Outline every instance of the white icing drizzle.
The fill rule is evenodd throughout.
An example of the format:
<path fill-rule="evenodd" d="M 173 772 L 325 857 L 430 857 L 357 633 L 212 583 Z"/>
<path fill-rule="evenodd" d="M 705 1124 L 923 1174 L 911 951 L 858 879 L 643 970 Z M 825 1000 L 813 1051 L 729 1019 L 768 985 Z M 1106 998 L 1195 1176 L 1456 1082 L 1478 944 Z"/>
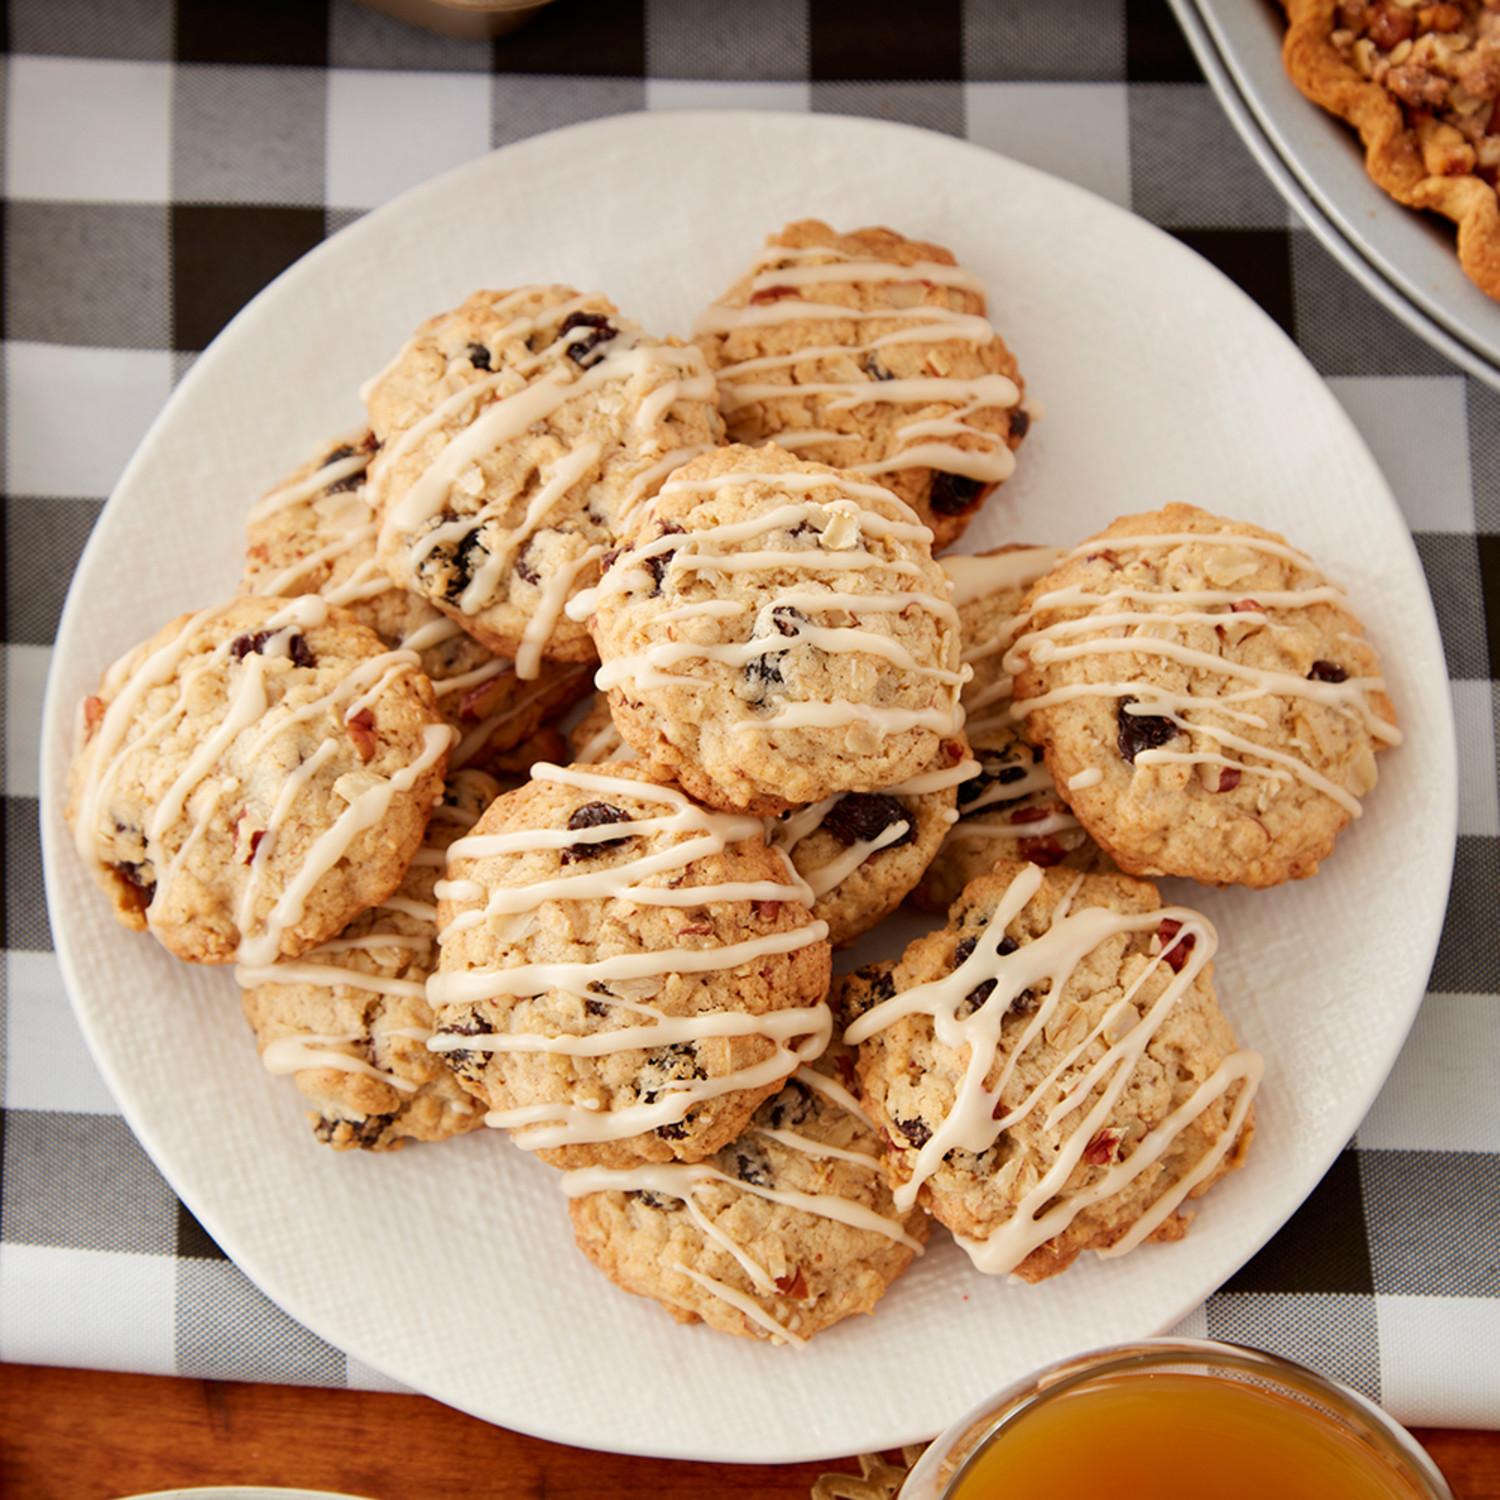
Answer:
<path fill-rule="evenodd" d="M 956 265 L 924 260 L 905 265 L 859 257 L 825 246 L 796 249 L 769 246 L 756 254 L 751 266 L 774 268 L 757 276 L 752 283 L 752 292 L 776 285 L 799 287 L 834 282 L 863 283 L 895 282 L 930 283 L 969 291 L 981 296 L 985 294 L 985 285 L 978 276 Z M 812 263 L 800 266 L 779 264 L 783 261 L 799 259 Z M 830 263 L 820 263 L 820 257 L 835 257 Z"/>
<path fill-rule="evenodd" d="M 334 1036 L 290 1035 L 273 1040 L 261 1051 L 261 1060 L 267 1071 L 280 1077 L 311 1069 L 325 1068 L 367 1076 L 405 1093 L 416 1093 L 419 1087 L 416 1082 L 379 1068 L 339 1048 L 362 1040 L 356 1033 Z"/>
<path fill-rule="evenodd" d="M 755 1127 L 752 1132 L 756 1136 L 775 1141 L 791 1149 L 798 1150 L 813 1159 L 839 1160 L 858 1166 L 880 1168 L 881 1159 L 877 1151 L 857 1151 L 834 1147 L 798 1132 L 768 1127 Z"/>
<path fill-rule="evenodd" d="M 825 1096 L 872 1131 L 877 1132 L 879 1128 L 863 1108 L 856 1096 L 836 1080 L 817 1068 L 804 1067 L 798 1070 L 797 1077 L 800 1082 L 814 1092 Z"/>
<path fill-rule="evenodd" d="M 1063 555 L 1059 549 L 1047 547 L 1033 547 L 983 555 L 949 554 L 937 560 L 954 585 L 953 603 L 958 609 L 1000 591 L 1024 589 L 1049 572 Z"/>
<path fill-rule="evenodd" d="M 1103 1258 L 1111 1258 L 1125 1253 L 1143 1241 L 1187 1198 L 1193 1188 L 1210 1176 L 1236 1142 L 1264 1070 L 1263 1060 L 1257 1052 L 1239 1051 L 1224 1061 L 1164 1123 L 1158 1137 L 1149 1137 L 1142 1145 L 1160 1155 L 1171 1139 L 1238 1081 L 1243 1084 L 1223 1133 L 1208 1152 L 1143 1214 L 1131 1230 L 1113 1245 L 1097 1252 Z M 1111 1180 L 1120 1169 L 1119 1164 L 1095 1186 L 1101 1196 L 1112 1189 Z"/>
<path fill-rule="evenodd" d="M 970 804 L 961 818 L 949 832 L 948 837 L 957 840 L 993 841 L 1002 838 L 1030 840 L 1073 831 L 1081 826 L 1073 815 L 1061 804 L 1042 809 L 1042 815 L 1018 819 L 1014 815 L 1002 822 L 973 823 L 968 820 L 976 804 Z M 989 800 L 976 799 L 980 810 L 994 802 L 1008 800 L 1002 797 Z"/>
<path fill-rule="evenodd" d="M 908 823 L 900 822 L 884 830 L 875 840 L 857 842 L 831 864 L 809 870 L 804 865 L 798 869 L 816 900 L 831 892 L 872 854 L 901 837 Z M 793 858 L 799 845 L 821 826 L 828 813 L 841 799 L 838 795 L 784 814 L 763 819 L 767 843 Z M 924 796 L 954 788 L 980 771 L 979 762 L 965 758 L 949 768 L 921 772 L 903 782 L 881 789 L 885 794 L 896 798 Z M 633 757 L 633 752 L 622 741 L 612 720 L 598 728 L 575 753 L 576 763 L 587 764 Z M 953 821 L 958 815 L 953 812 L 946 821 Z"/>
<path fill-rule="evenodd" d="M 311 500 L 332 485 L 343 482 L 365 473 L 373 455 L 366 443 L 367 433 L 360 431 L 335 441 L 331 448 L 348 447 L 355 450 L 323 465 L 302 479 L 280 486 L 264 495 L 251 509 L 248 520 L 253 525 L 269 519 L 282 510 Z"/>
<path fill-rule="evenodd" d="M 1127 713 L 1165 718 L 1210 745 L 1186 753 L 1165 748 L 1143 749 L 1133 758 L 1136 766 L 1177 762 L 1225 766 L 1275 785 L 1293 779 L 1327 796 L 1354 818 L 1362 814 L 1358 794 L 1328 778 L 1300 755 L 1270 748 L 1205 718 L 1208 714 L 1253 728 L 1265 728 L 1265 720 L 1246 706 L 1268 697 L 1308 700 L 1356 721 L 1376 743 L 1401 744 L 1401 730 L 1377 714 L 1369 696 L 1385 688 L 1381 676 L 1350 676 L 1336 683 L 1242 663 L 1188 645 L 1176 634 L 1184 626 L 1252 622 L 1261 628 L 1286 629 L 1268 611 L 1346 602 L 1343 590 L 1322 580 L 1297 589 L 1253 589 L 1253 600 L 1245 597 L 1247 585 L 1174 591 L 1123 585 L 1102 595 L 1071 584 L 1041 594 L 1017 622 L 1003 663 L 1012 676 L 1029 661 L 1039 666 L 1081 659 L 1132 655 L 1163 660 L 1188 669 L 1189 681 L 1207 681 L 1204 692 L 1170 692 L 1129 674 L 1066 685 L 1012 704 L 1011 713 L 1018 720 L 1040 709 L 1084 697 L 1135 698 Z M 1270 538 L 1208 532 L 1170 532 L 1093 540 L 1073 550 L 1070 557 L 1175 546 L 1194 546 L 1217 556 L 1209 571 L 1214 578 L 1246 578 L 1257 569 L 1254 554 L 1274 557 L 1321 578 L 1314 563 L 1298 550 Z M 1096 611 L 1034 629 L 1031 623 L 1045 612 L 1062 609 Z M 1214 693 L 1226 682 L 1244 684 Z"/>
<path fill-rule="evenodd" d="M 617 531 L 622 533 L 636 507 L 644 500 L 654 495 L 668 475 L 702 453 L 711 451 L 711 445 L 701 444 L 683 446 L 671 450 L 649 467 L 643 470 L 629 482 L 621 498 L 617 520 Z"/>
<path fill-rule="evenodd" d="M 588 548 L 568 565 L 555 569 L 547 578 L 542 589 L 542 597 L 529 618 L 525 628 L 516 661 L 517 676 L 523 680 L 535 679 L 539 674 L 544 646 L 562 615 L 563 610 L 580 574 L 603 557 L 606 549 L 600 544 Z"/>
<path fill-rule="evenodd" d="M 518 964 L 440 972 L 428 979 L 427 997 L 435 1010 L 451 1005 L 560 992 L 592 998 L 637 1013 L 643 1024 L 581 1036 L 529 1032 L 434 1036 L 429 1045 L 438 1052 L 459 1050 L 592 1057 L 713 1037 L 762 1036 L 777 1044 L 767 1059 L 713 1079 L 669 1081 L 655 1103 L 604 1110 L 551 1102 L 489 1113 L 487 1123 L 512 1130 L 519 1144 L 534 1150 L 572 1142 L 620 1139 L 682 1120 L 695 1103 L 722 1093 L 763 1086 L 789 1074 L 800 1060 L 819 1055 L 832 1029 L 826 1003 L 756 1015 L 731 1011 L 675 1016 L 615 997 L 610 985 L 651 985 L 672 973 L 724 973 L 771 955 L 793 952 L 827 938 L 827 923 L 811 921 L 795 928 L 717 947 L 619 953 L 583 962 Z M 610 900 L 689 911 L 724 901 L 813 902 L 810 890 L 783 855 L 784 879 L 672 886 L 669 880 L 694 862 L 744 840 L 762 840 L 761 819 L 709 811 L 673 787 L 543 762 L 531 768 L 532 779 L 620 800 L 658 805 L 662 814 L 583 828 L 472 835 L 455 841 L 448 850 L 450 862 L 670 833 L 683 836 L 666 847 L 609 868 L 581 868 L 522 886 L 486 886 L 470 878 L 439 881 L 437 895 L 462 907 L 439 936 L 445 944 L 476 925 L 516 922 L 507 939 L 520 942 L 547 903 Z"/>
<path fill-rule="evenodd" d="M 434 614 L 430 619 L 412 626 L 401 639 L 399 644 L 402 648 L 422 653 L 464 635 L 462 627 L 445 616 Z M 504 658 L 497 658 L 473 671 L 434 682 L 434 688 L 439 696 L 476 685 L 494 675 L 497 663 L 503 670 Z"/>
<path fill-rule="evenodd" d="M 634 749 L 624 743 L 615 724 L 611 719 L 596 730 L 583 745 L 574 750 L 574 763 L 586 765 L 612 760 L 619 761 L 632 761 L 636 759 Z"/>
<path fill-rule="evenodd" d="M 965 757 L 952 766 L 936 770 L 925 770 L 901 782 L 882 789 L 886 794 L 898 797 L 905 796 L 921 796 L 957 787 L 980 770 L 979 762 Z"/>
<path fill-rule="evenodd" d="M 393 580 L 380 569 L 373 555 L 378 525 L 361 486 L 324 497 L 323 492 L 331 486 L 352 480 L 366 473 L 374 453 L 368 432 L 359 432 L 335 444 L 332 451 L 348 446 L 355 451 L 325 464 L 311 474 L 268 493 L 251 508 L 248 519 L 251 530 L 294 506 L 319 501 L 318 530 L 329 535 L 323 544 L 277 572 L 257 577 L 250 591 L 260 596 L 277 597 L 305 593 L 304 581 L 323 566 L 336 565 L 341 559 L 366 554 L 341 584 L 328 580 L 317 592 L 329 603 L 344 606 L 379 596 L 395 588 Z"/>
<path fill-rule="evenodd" d="M 974 693 L 972 702 L 963 702 L 966 727 L 973 742 L 981 745 L 984 740 L 1011 725 L 1010 704 L 1013 680 L 1008 676 L 992 682 L 989 686 Z M 978 713 L 978 708 L 992 708 L 997 704 L 1001 705 L 998 710 L 990 713 Z"/>
<path fill-rule="evenodd" d="M 855 841 L 828 863 L 813 870 L 804 870 L 804 875 L 815 896 L 820 899 L 838 887 L 871 856 L 903 837 L 912 825 L 914 814 L 890 825 L 872 839 Z"/>
<path fill-rule="evenodd" d="M 685 493 L 712 493 L 725 486 L 746 485 L 764 481 L 768 476 L 773 478 L 778 488 L 790 491 L 810 491 L 824 487 L 829 483 L 827 475 L 771 470 L 747 469 L 696 480 L 679 478 L 668 481 L 662 488 L 662 495 Z M 896 506 L 903 518 L 903 522 L 891 522 L 887 525 L 915 525 L 931 539 L 931 531 L 921 524 L 916 512 L 884 486 L 845 480 L 840 487 L 846 494 L 856 500 L 879 500 Z M 915 534 L 903 532 L 894 533 L 911 539 Z"/>
<path fill-rule="evenodd" d="M 615 1029 L 608 1032 L 553 1037 L 534 1033 L 498 1033 L 478 1036 L 437 1037 L 432 1050 L 466 1050 L 516 1054 L 535 1053 L 574 1057 L 598 1057 L 629 1049 L 649 1048 L 679 1040 L 740 1037 L 766 1034 L 764 1018 L 737 1011 L 714 1012 L 692 1017 L 673 1017 L 638 1002 L 623 1008 L 650 1018 L 650 1024 Z M 777 1027 L 788 1038 L 804 1035 L 818 1026 L 817 1007 L 779 1011 Z M 643 974 L 636 972 L 609 976 L 616 978 L 654 977 L 661 972 L 659 957 L 642 955 L 655 960 L 656 967 Z M 681 966 L 673 961 L 674 972 L 710 972 L 720 966 Z M 555 987 L 576 994 L 587 994 L 584 987 L 564 982 Z M 702 955 L 711 959 L 734 953 L 734 948 L 723 948 Z M 767 951 L 757 947 L 751 957 L 761 956 Z M 533 986 L 520 993 L 536 993 Z"/>
<path fill-rule="evenodd" d="M 589 1167 L 564 1172 L 561 1179 L 562 1192 L 571 1199 L 602 1192 L 644 1192 L 679 1200 L 703 1238 L 719 1246 L 739 1265 L 760 1297 L 775 1297 L 780 1290 L 775 1277 L 704 1212 L 698 1197 L 706 1185 L 721 1184 L 809 1215 L 830 1220 L 896 1242 L 920 1254 L 924 1247 L 899 1221 L 840 1194 L 791 1191 L 758 1184 L 724 1173 L 710 1164 L 667 1163 L 620 1169 Z M 765 1137 L 812 1159 L 840 1160 L 868 1172 L 873 1180 L 883 1176 L 883 1162 L 877 1151 L 862 1152 L 835 1147 L 798 1132 L 754 1126 L 747 1134 Z M 777 1341 L 804 1342 L 780 1324 L 771 1312 L 754 1298 L 720 1281 L 677 1264 L 671 1267 L 764 1326 Z M 848 1112 L 872 1132 L 876 1128 L 846 1089 L 817 1070 L 803 1065 L 796 1070 L 796 1080 Z"/>
<path fill-rule="evenodd" d="M 218 814 L 223 791 L 209 779 L 228 746 L 249 735 L 238 748 L 247 757 L 306 720 L 370 693 L 372 679 L 381 686 L 417 667 L 415 654 L 395 651 L 358 664 L 312 703 L 296 709 L 271 708 L 266 685 L 267 661 L 288 654 L 294 631 L 324 624 L 328 605 L 316 596 L 298 596 L 267 619 L 261 648 L 245 652 L 223 717 L 201 741 L 144 822 L 146 857 L 157 877 L 147 921 Z M 269 964 L 278 955 L 284 929 L 298 921 L 318 880 L 344 856 L 357 835 L 381 820 L 396 795 L 410 790 L 425 772 L 445 757 L 454 734 L 445 726 L 427 726 L 419 755 L 391 776 L 350 772 L 334 785 L 348 806 L 311 844 L 267 914 L 256 917 L 279 832 L 290 819 L 299 793 L 339 746 L 328 737 L 287 776 L 247 866 L 247 879 L 237 902 L 238 960 L 255 965 Z M 207 673 L 222 669 L 235 644 L 229 639 L 190 663 L 192 643 L 223 611 L 216 606 L 187 618 L 174 635 L 131 670 L 129 657 L 119 659 L 104 675 L 101 693 L 111 698 L 90 744 L 76 808 L 75 843 L 82 858 L 96 869 L 105 866 L 95 842 L 115 785 L 130 760 L 173 734 L 190 711 L 194 686 Z M 178 678 L 171 702 L 129 737 L 149 692 L 171 682 Z M 173 854 L 166 841 L 184 817 L 192 819 L 182 845 Z M 346 708 L 343 722 L 359 709 Z"/>
<path fill-rule="evenodd" d="M 265 983 L 286 984 L 306 983 L 323 986 L 340 985 L 377 994 L 418 999 L 425 999 L 425 984 L 420 981 L 408 980 L 372 973 L 345 965 L 330 965 L 315 960 L 334 950 L 325 945 L 304 956 L 305 961 L 283 961 L 263 966 L 235 965 L 235 977 L 243 988 Z M 403 946 L 388 935 L 379 935 L 358 941 L 358 948 L 368 951 L 381 947 Z"/>
<path fill-rule="evenodd" d="M 699 319 L 694 336 L 728 335 L 738 329 L 800 322 L 897 323 L 895 330 L 846 345 L 811 345 L 785 354 L 760 356 L 723 365 L 718 372 L 721 407 L 729 418 L 746 406 L 791 395 L 821 399 L 818 408 L 832 412 L 877 403 L 919 410 L 940 402 L 953 405 L 946 417 L 911 418 L 895 428 L 891 454 L 852 466 L 857 473 L 881 474 L 924 465 L 993 485 L 1011 476 L 1015 459 L 1003 436 L 972 424 L 978 413 L 1017 408 L 1022 398 L 1015 382 L 999 373 L 952 379 L 940 345 L 959 341 L 976 346 L 995 344 L 998 335 L 985 317 L 921 302 L 922 283 L 959 289 L 984 297 L 984 284 L 969 271 L 924 260 L 907 266 L 822 245 L 809 253 L 777 248 L 758 256 L 745 307 L 713 306 Z M 933 343 L 925 362 L 931 376 L 881 379 L 865 371 L 852 380 L 796 381 L 794 369 L 822 359 L 839 360 L 873 355 L 892 344 Z M 816 300 L 817 287 L 836 284 L 892 284 L 911 288 L 910 298 L 893 297 L 900 305 L 864 310 Z M 851 439 L 826 427 L 776 434 L 777 445 L 798 450 Z M 811 296 L 778 295 L 807 288 Z"/>
<path fill-rule="evenodd" d="M 805 1347 L 807 1340 L 782 1326 L 749 1295 L 678 1263 L 674 1263 L 672 1268 L 712 1294 L 729 1303 L 770 1332 L 772 1343 L 787 1343 L 798 1348 Z"/>
<path fill-rule="evenodd" d="M 1013 803 L 1038 794 L 1055 792 L 1055 784 L 1044 764 L 1030 760 L 1028 754 L 1026 759 L 1007 769 L 1021 770 L 1023 774 L 1009 781 L 995 779 L 975 797 L 964 805 L 963 816 L 966 819 L 976 813 L 996 805 Z M 1022 753 L 1026 754 L 1029 747 L 1022 746 Z"/>
<path fill-rule="evenodd" d="M 279 572 L 261 577 L 255 581 L 253 593 L 274 597 L 305 592 L 301 585 L 304 579 L 325 564 L 333 563 L 367 545 L 372 549 L 377 529 L 374 520 L 349 524 L 335 539 L 312 551 Z M 341 585 L 327 584 L 317 591 L 331 603 L 343 605 L 377 596 L 394 588 L 394 582 L 386 575 L 377 576 L 372 558 L 361 564 Z"/>
<path fill-rule="evenodd" d="M 1041 1125 L 1050 1131 L 1070 1115 L 1076 1122 L 1038 1182 L 1017 1203 L 1011 1216 L 982 1241 L 958 1237 L 977 1267 L 989 1273 L 1006 1273 L 1064 1229 L 1090 1204 L 1122 1190 L 1163 1155 L 1175 1139 L 1237 1081 L 1242 1091 L 1229 1127 L 1187 1177 L 1153 1205 L 1136 1237 L 1146 1237 L 1230 1151 L 1262 1071 L 1261 1058 L 1249 1050 L 1232 1053 L 1190 1098 L 1148 1129 L 1131 1151 L 1085 1190 L 1065 1191 L 1065 1184 L 1109 1119 L 1155 1034 L 1212 956 L 1218 939 L 1208 919 L 1186 908 L 1168 907 L 1144 913 L 1120 913 L 1098 906 L 1071 911 L 1071 894 L 1058 908 L 1047 931 L 1004 956 L 998 952 L 1006 927 L 1040 889 L 1044 872 L 1030 864 L 1013 879 L 969 956 L 950 973 L 880 1001 L 849 1027 L 843 1040 L 853 1046 L 908 1015 L 930 1015 L 936 1037 L 945 1048 L 965 1057 L 964 1072 L 948 1114 L 917 1153 L 910 1178 L 896 1188 L 896 1205 L 904 1211 L 915 1203 L 920 1186 L 955 1148 L 983 1154 L 1009 1127 L 1036 1114 L 1045 1096 L 1094 1044 L 1104 1044 L 1101 1056 L 1081 1072 Z M 1001 1111 L 1006 1088 L 1032 1041 L 1041 1037 L 1062 1003 L 1063 992 L 1078 963 L 1113 934 L 1159 930 L 1165 920 L 1181 924 L 1098 1022 L 1019 1103 Z M 1045 981 L 1051 985 L 1006 1055 L 1000 1052 L 1001 1023 L 1015 998 Z M 1130 1002 L 1153 974 L 1158 974 L 1174 949 L 1180 960 L 1159 995 L 1138 1017 Z M 996 982 L 987 997 L 966 1018 L 959 1015 L 967 996 L 988 979 Z M 985 1082 L 999 1064 L 993 1088 Z"/>

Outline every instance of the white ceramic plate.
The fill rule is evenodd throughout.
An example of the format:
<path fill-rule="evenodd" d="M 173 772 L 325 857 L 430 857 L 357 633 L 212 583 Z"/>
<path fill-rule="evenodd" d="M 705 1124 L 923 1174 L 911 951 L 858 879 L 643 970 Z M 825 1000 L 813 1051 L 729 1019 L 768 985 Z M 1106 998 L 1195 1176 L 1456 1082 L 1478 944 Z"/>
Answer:
<path fill-rule="evenodd" d="M 1500 388 L 1500 304 L 1483 294 L 1464 273 L 1456 255 L 1454 227 L 1438 216 L 1402 207 L 1370 179 L 1356 132 L 1307 99 L 1293 85 L 1280 59 L 1286 15 L 1272 0 L 1170 0 L 1208 80 L 1243 140 L 1277 187 L 1327 249 L 1393 314 L 1450 360 L 1492 386 Z"/>
<path fill-rule="evenodd" d="M 1329 391 L 1279 330 L 1219 273 L 1161 232 L 1078 189 L 954 139 L 875 121 L 798 115 L 642 114 L 573 127 L 471 162 L 360 221 L 297 264 L 238 317 L 183 381 L 120 482 L 83 557 L 60 629 L 45 715 L 44 849 L 57 950 L 82 1026 L 131 1126 L 195 1216 L 266 1294 L 321 1336 L 408 1385 L 493 1422 L 575 1445 L 672 1457 L 793 1462 L 925 1440 L 995 1387 L 1060 1355 L 1167 1329 L 1237 1268 L 1287 1219 L 1353 1133 L 1396 1055 L 1421 998 L 1443 914 L 1457 818 L 1454 740 L 1440 640 L 1411 537 L 1372 459 Z M 845 1321 L 799 1352 L 674 1324 L 656 1304 L 617 1292 L 574 1249 L 554 1173 L 493 1134 L 371 1158 L 315 1146 L 290 1085 L 260 1069 L 229 973 L 178 964 L 149 938 L 118 930 L 68 844 L 60 813 L 73 706 L 110 658 L 174 614 L 233 591 L 246 506 L 321 442 L 360 419 L 356 390 L 421 319 L 479 288 L 548 279 L 605 290 L 655 332 L 687 332 L 698 308 L 728 285 L 771 229 L 812 213 L 844 226 L 884 222 L 949 245 L 990 284 L 993 317 L 1016 351 L 1045 415 L 1027 440 L 1017 474 L 970 532 L 969 545 L 1079 541 L 1118 514 L 1188 500 L 1285 531 L 1345 582 L 1383 652 L 1409 742 L 1383 757 L 1381 784 L 1322 875 L 1292 890 L 1169 893 L 1205 907 L 1221 930 L 1220 995 L 1241 1036 L 1270 1059 L 1251 1164 L 1209 1196 L 1187 1240 L 1077 1267 L 1034 1289 L 981 1277 L 943 1234 L 871 1317 Z"/>

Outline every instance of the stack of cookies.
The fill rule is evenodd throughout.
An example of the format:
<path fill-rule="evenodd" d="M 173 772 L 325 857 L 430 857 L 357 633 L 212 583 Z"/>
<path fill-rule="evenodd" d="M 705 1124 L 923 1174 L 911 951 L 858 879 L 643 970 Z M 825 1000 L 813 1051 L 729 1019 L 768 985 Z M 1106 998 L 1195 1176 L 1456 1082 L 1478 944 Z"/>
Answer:
<path fill-rule="evenodd" d="M 368 425 L 330 444 L 250 509 L 245 573 L 235 599 L 180 619 L 115 664 L 83 707 L 68 813 L 78 845 L 121 918 L 191 962 L 234 963 L 261 1058 L 308 1099 L 318 1142 L 377 1151 L 494 1128 L 557 1170 L 583 1253 L 622 1287 L 736 1335 L 793 1343 L 874 1304 L 941 1222 L 983 1271 L 1042 1280 L 1088 1249 L 1109 1255 L 1186 1232 L 1187 1204 L 1245 1159 L 1261 1059 L 1239 1046 L 1212 990 L 1213 927 L 1189 907 L 1165 905 L 1150 876 L 1259 887 L 1312 874 L 1375 781 L 1375 751 L 1400 739 L 1370 650 L 1340 591 L 1280 537 L 1185 506 L 1121 520 L 1071 551 L 1017 542 L 985 556 L 938 559 L 1012 470 L 1031 419 L 1016 361 L 986 318 L 982 287 L 939 246 L 807 221 L 776 235 L 685 341 L 652 338 L 603 297 L 553 285 L 480 293 L 424 325 L 364 387 Z M 904 903 L 948 917 L 900 955 L 834 979 L 832 958 Z"/>

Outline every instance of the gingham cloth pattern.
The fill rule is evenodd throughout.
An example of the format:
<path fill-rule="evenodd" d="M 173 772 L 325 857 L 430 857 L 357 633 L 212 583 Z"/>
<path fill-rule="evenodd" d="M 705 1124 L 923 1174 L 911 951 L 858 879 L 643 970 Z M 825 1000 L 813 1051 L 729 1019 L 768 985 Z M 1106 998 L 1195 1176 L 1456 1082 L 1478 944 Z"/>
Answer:
<path fill-rule="evenodd" d="M 1424 1008 L 1394 1073 L 1355 1139 L 1291 1223 L 1181 1329 L 1277 1349 L 1348 1381 L 1412 1424 L 1500 1426 L 1500 847 L 1494 674 L 1500 661 L 1500 395 L 1454 369 L 1386 312 L 1297 224 L 1229 126 L 1162 0 L 571 0 L 496 42 L 449 41 L 345 0 L 10 0 L 3 39 L 4 805 L 3 1181 L 0 1185 L 0 1360 L 379 1389 L 389 1383 L 303 1330 L 258 1294 L 178 1203 L 126 1127 L 75 1029 L 51 948 L 39 856 L 37 738 L 49 652 L 73 567 L 112 483 L 176 380 L 240 305 L 291 261 L 364 211 L 452 164 L 555 126 L 626 111 L 726 107 L 882 116 L 965 137 L 1085 186 L 1175 234 L 1239 281 L 1301 346 L 1360 427 L 1401 501 L 1429 574 L 1452 677 L 1461 753 L 1460 839 L 1447 923 Z"/>

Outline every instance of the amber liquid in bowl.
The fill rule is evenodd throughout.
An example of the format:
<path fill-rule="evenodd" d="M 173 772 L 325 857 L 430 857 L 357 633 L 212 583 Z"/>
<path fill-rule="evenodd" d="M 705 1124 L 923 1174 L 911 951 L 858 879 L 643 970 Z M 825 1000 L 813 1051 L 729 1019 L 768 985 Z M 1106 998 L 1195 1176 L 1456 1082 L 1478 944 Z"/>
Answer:
<path fill-rule="evenodd" d="M 944 1491 L 944 1500 L 1181 1500 L 1418 1500 L 1421 1494 L 1345 1428 L 1304 1403 L 1240 1380 L 1170 1372 L 1103 1376 L 1018 1414 L 973 1454 Z"/>

